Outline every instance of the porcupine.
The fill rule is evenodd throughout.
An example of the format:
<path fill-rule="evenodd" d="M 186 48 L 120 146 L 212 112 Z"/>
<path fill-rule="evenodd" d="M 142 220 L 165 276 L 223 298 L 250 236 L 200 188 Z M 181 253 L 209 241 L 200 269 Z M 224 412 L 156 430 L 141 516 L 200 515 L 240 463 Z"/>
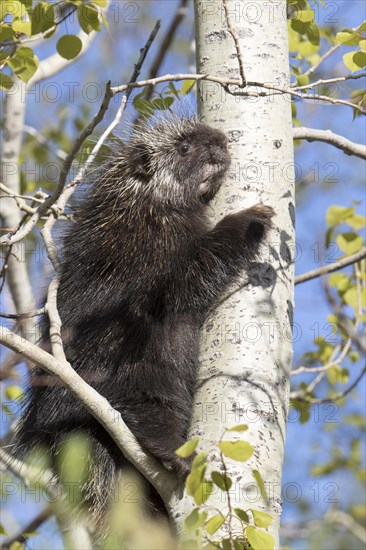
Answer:
<path fill-rule="evenodd" d="M 58 299 L 66 356 L 75 370 L 93 386 L 118 411 L 143 448 L 172 469 L 184 480 L 190 468 L 190 459 L 179 458 L 174 451 L 186 441 L 190 421 L 198 364 L 198 348 L 200 329 L 209 312 L 223 292 L 258 255 L 259 249 L 271 225 L 273 208 L 259 204 L 227 216 L 210 229 L 205 216 L 207 205 L 216 194 L 229 167 L 230 159 L 225 135 L 194 118 L 168 121 L 137 129 L 130 140 L 114 153 L 102 173 L 91 183 L 85 199 L 77 211 L 76 220 L 65 236 Z M 84 430 L 91 439 L 95 474 L 87 493 L 95 515 L 101 514 L 119 472 L 126 466 L 126 460 L 107 432 L 69 391 L 58 384 L 31 385 L 28 403 L 18 434 L 18 449 L 29 450 L 35 444 L 44 444 L 54 455 L 63 437 L 75 430 Z"/>

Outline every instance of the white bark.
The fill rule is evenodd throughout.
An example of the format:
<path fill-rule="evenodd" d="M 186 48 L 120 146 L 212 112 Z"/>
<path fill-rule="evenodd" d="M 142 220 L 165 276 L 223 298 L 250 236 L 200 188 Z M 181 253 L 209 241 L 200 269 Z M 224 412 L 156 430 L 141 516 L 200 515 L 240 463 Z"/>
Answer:
<path fill-rule="evenodd" d="M 16 195 L 20 193 L 20 173 L 19 160 L 25 111 L 25 85 L 17 79 L 15 89 L 7 93 L 5 104 L 4 137 L 1 155 L 1 162 L 2 182 Z M 16 312 L 23 313 L 34 309 L 35 305 L 28 274 L 24 251 L 26 250 L 24 243 L 16 243 L 8 260 L 8 269 L 6 275 Z M 4 227 L 10 229 L 16 228 L 21 219 L 22 214 L 14 198 L 10 198 L 1 192 L 1 205 L 0 214 Z M 22 320 L 22 327 L 28 339 L 34 341 L 35 337 L 34 330 L 34 318 Z"/>
<path fill-rule="evenodd" d="M 261 264 L 254 266 L 250 274 L 243 275 L 243 282 L 250 281 L 242 290 L 234 292 L 209 319 L 202 335 L 201 368 L 191 435 L 201 437 L 201 447 L 208 450 L 217 443 L 225 428 L 240 423 L 249 424 L 249 430 L 242 437 L 255 446 L 255 455 L 247 462 L 239 463 L 228 460 L 232 481 L 231 498 L 235 507 L 267 510 L 250 472 L 257 468 L 264 479 L 270 499 L 270 512 L 274 518 L 270 531 L 278 544 L 278 531 L 281 508 L 281 479 L 289 390 L 289 376 L 292 354 L 291 333 L 293 298 L 294 185 L 293 166 L 293 145 L 290 102 L 288 97 L 280 95 L 257 98 L 241 98 L 228 95 L 219 84 L 201 82 L 199 86 L 200 112 L 204 121 L 225 131 L 229 139 L 232 162 L 230 173 L 212 208 L 212 220 L 214 224 L 225 215 L 260 202 L 272 206 L 276 212 L 269 245 L 264 247 Z M 227 5 L 231 24 L 238 39 L 243 56 L 245 79 L 289 87 L 289 75 L 286 14 L 286 0 L 254 3 L 249 0 L 228 0 Z M 195 0 L 197 37 L 197 72 L 232 78 L 240 78 L 239 67 L 233 38 L 227 29 L 222 1 Z M 217 490 L 208 502 L 220 509 L 224 508 L 221 491 Z M 192 508 L 192 500 L 187 497 L 177 504 L 178 511 L 185 514 Z M 219 469 L 219 459 L 217 455 L 212 468 Z"/>

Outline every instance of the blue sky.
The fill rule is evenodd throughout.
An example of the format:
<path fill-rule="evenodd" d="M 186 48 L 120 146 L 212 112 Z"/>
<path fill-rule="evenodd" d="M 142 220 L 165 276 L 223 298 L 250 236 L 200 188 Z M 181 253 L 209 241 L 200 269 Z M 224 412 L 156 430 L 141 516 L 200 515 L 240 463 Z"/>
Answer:
<path fill-rule="evenodd" d="M 172 0 L 161 2 L 120 3 L 120 7 L 109 14 L 109 18 L 125 19 L 125 23 L 119 26 L 119 35 L 113 33 L 118 29 L 111 24 L 112 38 L 105 29 L 96 39 L 88 54 L 52 79 L 52 83 L 46 91 L 52 98 L 57 90 L 61 93 L 59 100 L 52 102 L 28 100 L 26 123 L 40 129 L 54 120 L 57 107 L 67 98 L 71 83 L 75 83 L 75 101 L 69 104 L 70 118 L 76 113 L 83 99 L 82 83 L 95 82 L 89 89 L 84 88 L 84 95 L 102 89 L 108 78 L 114 83 L 122 83 L 128 79 L 139 47 L 143 45 L 153 25 L 150 14 L 162 18 L 162 31 L 173 15 L 177 2 Z M 353 200 L 361 201 L 358 212 L 365 213 L 365 164 L 363 160 L 347 156 L 327 144 L 303 142 L 296 150 L 295 159 L 304 175 L 319 170 L 319 177 L 316 181 L 310 177 L 308 186 L 299 197 L 296 216 L 297 244 L 301 252 L 296 263 L 296 273 L 302 273 L 320 265 L 314 261 L 314 243 L 318 242 L 320 251 L 324 252 L 325 213 L 328 207 L 334 204 L 349 206 Z M 306 425 L 289 422 L 284 470 L 284 485 L 296 481 L 299 485 L 304 498 L 314 501 L 313 479 L 309 474 L 309 467 L 316 461 L 325 461 L 332 436 L 327 431 L 324 437 L 315 418 Z M 302 284 L 296 288 L 295 322 L 301 327 L 302 337 L 294 346 L 294 365 L 299 364 L 301 355 L 311 348 L 314 335 L 314 325 L 318 323 L 320 334 L 324 333 L 324 325 L 329 312 L 322 293 L 321 281 L 315 280 Z M 364 122 L 359 118 L 353 123 L 351 109 L 339 106 L 321 106 L 317 104 L 298 102 L 298 117 L 305 126 L 332 130 L 360 143 L 365 142 Z M 359 25 L 365 18 L 365 7 L 362 0 L 328 1 L 328 11 L 320 10 L 318 16 L 319 25 L 332 16 L 338 29 Z M 179 53 L 176 48 L 165 60 L 159 74 L 188 71 L 194 57 L 188 44 L 193 37 L 192 24 L 188 18 L 179 30 L 178 45 L 183 45 L 183 53 Z M 353 482 L 347 475 L 316 478 L 320 488 L 320 502 L 315 504 L 315 511 L 318 515 L 327 508 L 325 484 L 331 482 L 337 485 L 337 497 L 344 505 Z M 337 76 L 345 71 L 342 61 L 342 55 L 347 49 L 338 52 L 323 64 L 327 74 Z M 284 501 L 283 520 L 294 519 L 298 513 L 295 504 Z M 352 399 L 346 407 L 347 412 L 363 411 L 363 399 Z M 53 47 L 48 42 L 39 52 L 41 58 L 53 52 Z M 25 517 L 30 510 L 16 506 L 16 518 Z M 321 406 L 319 422 L 323 423 L 330 411 Z M 326 186 L 325 181 L 332 173 L 337 182 Z M 337 409 L 335 418 L 341 425 L 343 412 Z M 365 386 L 363 382 L 358 389 L 360 397 L 365 397 Z M 94 113 L 100 103 L 96 101 L 89 103 Z M 153 59 L 157 46 L 156 42 L 149 55 L 149 60 Z M 53 548 L 57 547 L 55 538 L 51 535 Z M 142 69 L 141 78 L 146 77 L 146 70 Z M 318 445 L 317 451 L 313 450 L 314 443 Z M 69 25 L 67 31 L 72 32 L 73 27 Z"/>

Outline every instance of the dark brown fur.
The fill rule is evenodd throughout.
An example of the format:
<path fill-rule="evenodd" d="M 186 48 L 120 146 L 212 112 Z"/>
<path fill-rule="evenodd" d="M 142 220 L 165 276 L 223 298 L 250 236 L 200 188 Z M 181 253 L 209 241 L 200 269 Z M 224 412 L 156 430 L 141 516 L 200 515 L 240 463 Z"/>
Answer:
<path fill-rule="evenodd" d="M 76 371 L 101 393 L 121 415 L 144 449 L 171 467 L 183 478 L 189 470 L 190 462 L 177 457 L 174 452 L 186 439 L 190 421 L 198 364 L 198 346 L 200 329 L 208 313 L 225 290 L 257 256 L 274 211 L 268 206 L 258 205 L 225 217 L 211 230 L 205 220 L 205 206 L 214 197 L 229 166 L 230 161 L 225 134 L 190 118 L 139 130 L 111 161 L 105 171 L 93 182 L 72 226 L 65 238 L 61 280 L 58 296 L 59 311 L 63 324 L 66 356 Z M 19 433 L 19 449 L 29 449 L 36 443 L 43 443 L 54 453 L 65 434 L 81 429 L 88 433 L 93 444 L 95 478 L 88 489 L 89 497 L 96 511 L 102 510 L 111 491 L 117 474 L 127 463 L 110 437 L 99 424 L 65 388 L 51 384 L 32 388 L 28 405 Z"/>

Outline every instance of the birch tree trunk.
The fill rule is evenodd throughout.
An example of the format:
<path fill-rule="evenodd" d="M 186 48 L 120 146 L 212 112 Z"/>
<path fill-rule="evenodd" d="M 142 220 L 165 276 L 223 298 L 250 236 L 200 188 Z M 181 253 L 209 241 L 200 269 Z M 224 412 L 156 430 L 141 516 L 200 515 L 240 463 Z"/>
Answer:
<path fill-rule="evenodd" d="M 289 375 L 292 353 L 291 336 L 293 301 L 294 186 L 292 125 L 290 100 L 281 94 L 268 97 L 235 97 L 225 92 L 219 84 L 201 81 L 199 91 L 199 109 L 204 122 L 223 130 L 228 135 L 232 160 L 231 170 L 213 205 L 212 222 L 216 222 L 227 214 L 241 210 L 259 202 L 275 208 L 274 228 L 269 238 L 269 246 L 264 247 L 261 262 L 254 265 L 251 271 L 243 276 L 241 289 L 235 288 L 208 320 L 202 335 L 201 356 L 201 369 L 191 436 L 200 436 L 203 451 L 215 445 L 225 429 L 241 422 L 250 426 L 244 437 L 256 448 L 249 462 L 239 463 L 228 459 L 233 485 L 230 492 L 233 505 L 245 509 L 267 510 L 274 518 L 269 530 L 278 544 L 278 532 L 281 507 L 281 476 L 289 393 Z M 226 4 L 230 22 L 240 46 L 246 80 L 288 86 L 289 74 L 286 10 L 286 0 L 258 2 L 228 0 Z M 195 0 L 197 56 L 198 73 L 240 79 L 239 65 L 234 40 L 227 27 L 223 1 Z M 270 501 L 270 510 L 261 497 L 251 471 L 258 470 L 263 477 Z M 210 503 L 223 511 L 222 492 L 218 489 L 210 498 Z M 192 501 L 187 497 L 176 506 L 186 513 L 190 511 Z M 219 462 L 212 464 L 213 469 L 219 469 Z"/>

